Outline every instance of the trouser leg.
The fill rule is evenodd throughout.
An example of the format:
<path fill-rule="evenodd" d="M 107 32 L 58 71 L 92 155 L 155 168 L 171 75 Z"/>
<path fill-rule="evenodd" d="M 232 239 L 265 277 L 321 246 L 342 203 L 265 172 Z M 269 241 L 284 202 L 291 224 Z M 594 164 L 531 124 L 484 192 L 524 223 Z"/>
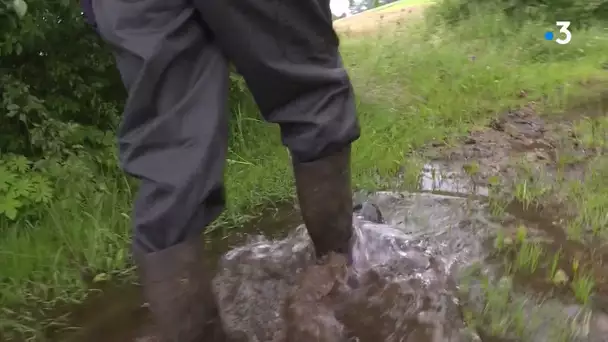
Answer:
<path fill-rule="evenodd" d="M 328 0 L 194 0 L 195 5 L 213 32 L 218 43 L 244 77 L 265 119 L 280 125 L 283 143 L 289 148 L 293 161 L 298 195 L 304 220 L 319 256 L 331 250 L 341 252 L 348 250 L 352 231 L 352 201 L 350 185 L 350 144 L 359 137 L 360 130 L 355 113 L 355 101 L 351 83 L 342 63 L 338 48 L 338 39 L 333 29 Z"/>
<path fill-rule="evenodd" d="M 197 13 L 186 0 L 173 1 L 155 0 L 94 0 L 94 10 L 98 31 L 104 40 L 113 48 L 120 73 L 128 92 L 123 118 L 118 135 L 121 164 L 127 173 L 141 180 L 133 211 L 134 232 L 133 251 L 150 309 L 167 341 L 189 342 L 202 340 L 210 306 L 204 303 L 210 299 L 208 274 L 203 271 L 202 246 L 199 236 L 203 229 L 220 214 L 224 204 L 224 197 L 222 181 L 228 133 L 226 106 L 228 86 L 228 72 L 226 58 L 206 36 Z"/>
<path fill-rule="evenodd" d="M 223 172 L 227 147 L 228 123 L 227 111 L 228 71 L 226 59 L 205 33 L 198 17 L 186 0 L 168 2 L 160 0 L 96 0 L 94 6 L 100 34 L 114 49 L 119 70 L 129 93 L 118 135 L 121 164 L 127 173 L 141 180 L 134 208 L 135 244 L 147 252 L 162 250 L 200 234 L 204 227 L 219 215 L 224 205 Z"/>

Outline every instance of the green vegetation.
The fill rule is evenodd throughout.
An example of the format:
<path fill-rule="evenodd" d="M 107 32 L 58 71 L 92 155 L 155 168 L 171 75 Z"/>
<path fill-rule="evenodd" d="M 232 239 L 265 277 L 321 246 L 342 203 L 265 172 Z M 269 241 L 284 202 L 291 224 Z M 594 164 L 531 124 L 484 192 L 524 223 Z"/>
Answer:
<path fill-rule="evenodd" d="M 119 121 L 124 94 L 110 54 L 80 17 L 80 10 L 69 1 L 49 2 L 30 0 L 27 15 L 17 18 L 10 2 L 0 1 L 0 69 L 0 230 L 0 333 L 5 338 L 23 336 L 43 340 L 44 329 L 59 322 L 47 312 L 64 303 L 77 303 L 85 298 L 96 281 L 129 281 L 132 271 L 128 253 L 130 204 L 136 184 L 121 173 L 116 162 L 114 133 Z M 553 23 L 536 19 L 514 23 L 500 8 L 484 9 L 482 13 L 449 2 L 428 11 L 428 25 L 409 25 L 405 28 L 381 31 L 375 36 L 343 39 L 342 52 L 356 88 L 363 135 L 354 148 L 354 177 L 357 188 L 416 187 L 422 158 L 416 151 L 433 140 L 451 143 L 472 128 L 484 126 L 501 111 L 533 99 L 543 99 L 545 109 L 563 109 L 565 95 L 575 93 L 591 80 L 598 82 L 608 79 L 602 67 L 608 55 L 608 40 L 601 24 L 575 30 L 571 44 L 564 46 L 543 40 L 543 33 L 554 28 Z M 226 176 L 229 208 L 212 228 L 219 234 L 238 228 L 260 207 L 293 198 L 292 179 L 285 147 L 281 147 L 277 129 L 261 121 L 241 79 L 233 77 L 231 140 Z M 571 220 L 573 228 L 590 228 L 603 233 L 608 196 L 601 152 L 605 146 L 604 119 L 590 117 L 576 126 L 582 143 L 593 147 L 599 154 L 588 166 L 593 171 L 580 183 L 555 183 L 568 189 L 564 198 L 576 202 L 578 214 Z M 537 203 L 551 191 L 532 191 L 540 181 L 515 182 L 519 201 Z M 533 273 L 540 268 L 543 250 L 530 245 L 518 260 L 518 268 Z M 594 284 L 583 275 L 573 277 L 573 292 L 585 302 Z M 397 184 L 395 175 L 402 169 L 406 173 Z M 605 1 L 591 13 L 607 6 Z M 528 99 L 518 96 L 525 89 Z M 551 278 L 561 269 L 556 265 Z"/>
<path fill-rule="evenodd" d="M 426 0 L 400 0 L 388 4 L 371 9 L 370 12 L 378 12 L 385 13 L 397 11 L 408 7 L 427 4 L 433 3 L 432 1 Z"/>
<path fill-rule="evenodd" d="M 579 315 L 584 315 L 586 311 L 582 311 L 572 320 L 562 315 L 559 309 L 550 305 L 538 306 L 538 302 L 532 301 L 525 297 L 516 295 L 513 279 L 509 277 L 503 277 L 493 282 L 479 274 L 475 275 L 471 274 L 471 278 L 482 278 L 476 282 L 464 281 L 462 291 L 473 291 L 483 298 L 482 307 L 478 308 L 479 314 L 474 313 L 466 307 L 463 313 L 465 321 L 469 327 L 473 327 L 483 336 L 489 336 L 498 337 L 498 340 L 510 340 L 531 342 L 546 338 L 551 341 L 562 342 L 571 341 L 571 337 L 580 330 Z"/>

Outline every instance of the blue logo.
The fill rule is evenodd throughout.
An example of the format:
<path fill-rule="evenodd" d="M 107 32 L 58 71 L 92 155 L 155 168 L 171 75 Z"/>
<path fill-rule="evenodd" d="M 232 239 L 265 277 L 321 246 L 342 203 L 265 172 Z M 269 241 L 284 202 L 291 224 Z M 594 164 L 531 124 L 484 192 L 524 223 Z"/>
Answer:
<path fill-rule="evenodd" d="M 556 35 L 552 31 L 548 31 L 544 33 L 544 37 L 546 41 L 551 41 L 555 40 L 555 42 L 561 45 L 568 44 L 572 38 L 572 32 L 568 29 L 571 23 L 570 21 L 557 21 L 555 25 L 559 27 L 559 34 L 564 36 L 560 38 L 555 39 Z"/>

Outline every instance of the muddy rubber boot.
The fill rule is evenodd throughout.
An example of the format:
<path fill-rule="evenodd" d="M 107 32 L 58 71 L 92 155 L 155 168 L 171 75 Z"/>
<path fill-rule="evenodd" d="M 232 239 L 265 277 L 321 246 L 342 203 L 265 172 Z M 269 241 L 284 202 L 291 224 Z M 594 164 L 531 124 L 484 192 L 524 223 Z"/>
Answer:
<path fill-rule="evenodd" d="M 134 258 L 138 266 L 145 298 L 148 302 L 152 317 L 158 327 L 159 339 L 163 342 L 197 342 L 212 341 L 213 337 L 209 335 L 209 326 L 215 312 L 215 305 L 211 291 L 209 275 L 205 270 L 202 252 L 203 244 L 199 239 L 192 239 L 156 253 L 142 253 L 134 250 Z"/>
<path fill-rule="evenodd" d="M 297 192 L 300 208 L 304 223 L 315 247 L 316 255 L 319 261 L 331 251 L 345 255 L 349 261 L 351 260 L 353 229 L 353 206 L 351 186 L 350 161 L 351 148 L 349 146 L 334 154 L 311 162 L 299 163 L 294 161 L 294 172 Z"/>

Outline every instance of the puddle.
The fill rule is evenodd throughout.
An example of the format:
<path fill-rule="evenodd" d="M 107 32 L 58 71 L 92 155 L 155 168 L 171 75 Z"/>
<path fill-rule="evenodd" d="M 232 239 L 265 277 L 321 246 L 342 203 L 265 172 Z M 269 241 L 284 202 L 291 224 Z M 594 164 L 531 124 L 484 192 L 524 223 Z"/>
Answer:
<path fill-rule="evenodd" d="M 329 312 L 322 321 L 315 320 L 317 305 L 312 308 L 300 307 L 305 313 L 298 322 L 290 322 L 290 316 L 284 314 L 283 309 L 290 300 L 290 291 L 298 286 L 298 273 L 313 262 L 313 249 L 302 226 L 282 240 L 261 239 L 230 251 L 221 261 L 220 271 L 215 280 L 221 314 L 229 334 L 244 341 L 286 341 L 291 325 L 314 326 L 318 334 L 331 329 L 341 332 L 340 339 L 321 339 L 321 341 L 341 341 L 352 337 L 362 341 L 455 341 L 464 332 L 454 291 L 456 287 L 451 278 L 458 268 L 484 256 L 483 246 L 477 237 L 489 228 L 475 210 L 468 207 L 466 199 L 432 194 L 401 194 L 379 193 L 368 199 L 379 207 L 386 224 L 358 221 L 354 265 L 360 286 L 326 298 Z M 324 279 L 317 277 L 316 282 L 323 283 Z"/>
<path fill-rule="evenodd" d="M 368 202 L 377 205 L 385 223 L 358 220 L 358 241 L 354 261 L 361 287 L 347 290 L 331 299 L 328 319 L 321 321 L 307 322 L 305 317 L 316 317 L 311 313 L 298 321 L 299 326 L 313 325 L 319 329 L 338 326 L 344 338 L 361 341 L 410 341 L 414 342 L 457 341 L 476 341 L 476 335 L 464 326 L 456 290 L 463 270 L 488 258 L 487 242 L 501 226 L 491 220 L 485 203 L 465 198 L 428 193 L 377 193 L 368 197 Z M 289 319 L 281 308 L 285 305 L 301 271 L 312 262 L 312 247 L 304 229 L 300 227 L 285 236 L 283 227 L 296 227 L 299 219 L 291 205 L 282 210 L 269 214 L 247 228 L 250 233 L 213 242 L 213 252 L 221 254 L 219 271 L 215 279 L 215 289 L 220 300 L 220 311 L 228 332 L 244 341 L 284 341 L 290 324 Z M 126 342 L 146 333 L 147 323 L 146 309 L 142 307 L 137 288 L 127 287 L 107 292 L 80 312 L 76 323 L 84 326 L 79 332 L 62 336 L 61 341 Z M 321 278 L 313 278 L 317 284 L 327 280 Z M 264 233 L 267 237 L 254 235 Z"/>
<path fill-rule="evenodd" d="M 555 150 L 564 134 L 542 120 L 530 106 L 518 111 L 513 111 L 493 122 L 488 129 L 473 131 L 460 147 L 446 146 L 433 149 L 420 175 L 419 193 L 375 193 L 358 199 L 357 241 L 354 258 L 355 274 L 359 287 L 353 289 L 337 283 L 325 273 L 302 273 L 312 262 L 312 247 L 304 229 L 300 225 L 300 216 L 291 204 L 264 213 L 261 218 L 225 238 L 207 236 L 211 263 L 218 266 L 214 285 L 226 330 L 236 341 L 295 342 L 314 340 L 331 342 L 346 341 L 372 342 L 376 341 L 437 342 L 500 341 L 545 342 L 562 341 L 591 342 L 608 341 L 608 316 L 602 313 L 608 306 L 608 287 L 601 284 L 590 308 L 576 305 L 567 289 L 557 292 L 545 280 L 532 275 L 526 278 L 518 275 L 508 281 L 502 275 L 503 265 L 492 258 L 493 246 L 497 233 L 516 234 L 516 228 L 522 225 L 528 228 L 531 241 L 539 241 L 550 253 L 561 249 L 565 259 L 559 262 L 559 268 L 572 269 L 573 256 L 578 258 L 582 266 L 589 266 L 595 278 L 608 285 L 608 268 L 604 266 L 607 256 L 593 252 L 596 248 L 567 240 L 563 228 L 542 212 L 525 209 L 514 201 L 499 222 L 488 212 L 489 177 L 499 175 L 506 179 L 514 179 L 513 160 L 522 157 L 533 163 L 555 163 Z M 127 342 L 147 333 L 149 323 L 136 286 L 107 291 L 76 312 L 75 324 L 83 327 L 80 331 L 62 336 L 55 341 Z M 293 291 L 298 291 L 302 277 L 332 289 L 313 304 L 295 302 L 295 313 L 283 308 L 294 307 Z M 479 166 L 472 177 L 463 170 L 472 160 Z M 307 338 L 293 338 L 294 324 Z"/>
<path fill-rule="evenodd" d="M 558 268 L 566 271 L 571 280 L 574 276 L 574 268 L 581 269 L 580 273 L 592 276 L 595 281 L 594 291 L 596 298 L 604 298 L 598 309 L 608 312 L 608 252 L 599 240 L 591 243 L 584 243 L 569 239 L 566 233 L 558 223 L 547 217 L 541 212 L 524 208 L 520 203 L 513 202 L 506 209 L 510 214 L 526 223 L 528 229 L 536 234 L 538 238 L 534 240 L 540 244 L 548 256 L 552 257 L 559 253 Z M 565 292 L 557 289 L 547 280 L 547 275 L 543 274 L 539 279 L 527 278 L 522 281 L 527 285 L 536 286 L 536 291 L 546 293 Z"/>
<path fill-rule="evenodd" d="M 56 333 L 50 336 L 51 341 L 74 342 L 88 341 L 95 342 L 108 342 L 112 341 L 121 342 L 134 341 L 141 332 L 139 327 L 144 327 L 148 321 L 147 310 L 142 304 L 143 300 L 140 289 L 132 285 L 123 285 L 121 286 L 110 286 L 99 293 L 92 295 L 85 305 L 78 306 L 71 314 L 71 325 L 78 328 L 71 328 L 67 331 L 62 333 Z"/>
<path fill-rule="evenodd" d="M 433 163 L 428 163 L 424 165 L 421 173 L 420 190 L 440 194 L 463 196 L 477 195 L 486 197 L 489 196 L 489 188 L 483 185 L 478 185 L 469 177 L 465 177 L 461 167 L 460 170 L 453 166 L 449 167 L 438 162 Z"/>
<path fill-rule="evenodd" d="M 136 341 L 138 337 L 151 334 L 152 330 L 150 318 L 139 287 L 131 284 L 125 284 L 118 286 L 109 286 L 98 293 L 93 294 L 85 304 L 77 306 L 71 311 L 71 328 L 53 333 L 49 337 L 50 341 L 73 342 L 129 342 Z M 252 236 L 262 235 L 274 238 L 284 237 L 287 233 L 284 227 L 295 227 L 301 223 L 301 218 L 292 203 L 282 203 L 271 209 L 264 210 L 261 215 L 236 231 L 229 232 L 223 236 L 220 229 L 205 236 L 206 252 L 210 267 L 215 269 L 222 255 L 235 246 L 242 243 Z"/>

